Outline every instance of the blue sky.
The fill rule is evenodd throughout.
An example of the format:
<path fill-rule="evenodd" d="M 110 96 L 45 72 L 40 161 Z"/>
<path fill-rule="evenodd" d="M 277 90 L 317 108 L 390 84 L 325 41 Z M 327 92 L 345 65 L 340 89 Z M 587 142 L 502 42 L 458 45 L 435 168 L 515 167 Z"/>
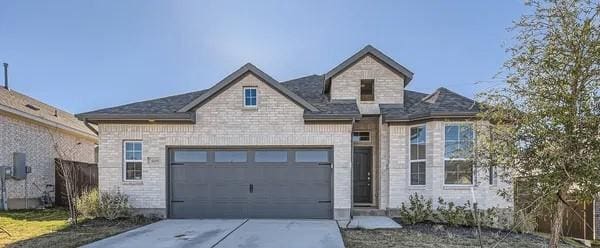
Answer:
<path fill-rule="evenodd" d="M 366 45 L 370 43 L 416 74 L 408 89 L 429 93 L 443 86 L 469 97 L 499 82 L 494 79 L 506 57 L 505 48 L 513 36 L 506 30 L 526 9 L 522 0 L 493 1 L 489 0 L 457 1 L 438 0 L 430 1 L 163 1 L 146 0 L 82 1 L 49 1 L 3 0 L 0 4 L 0 62 L 9 63 L 11 88 L 63 109 L 76 113 L 133 102 L 208 88 L 247 62 L 251 62 L 276 79 L 282 81 L 313 74 L 323 74 Z"/>

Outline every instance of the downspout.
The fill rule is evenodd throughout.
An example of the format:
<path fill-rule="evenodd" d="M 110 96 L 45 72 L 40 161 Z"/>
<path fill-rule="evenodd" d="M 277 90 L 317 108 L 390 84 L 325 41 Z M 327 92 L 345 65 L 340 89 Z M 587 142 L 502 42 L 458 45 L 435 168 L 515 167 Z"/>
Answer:
<path fill-rule="evenodd" d="M 350 176 L 350 189 L 351 193 L 350 202 L 351 202 L 350 207 L 350 218 L 347 224 L 346 223 L 346 228 L 348 228 L 353 219 L 353 207 L 354 209 L 353 202 L 353 193 L 354 195 L 353 189 L 354 191 L 353 184 L 353 170 L 354 164 L 353 166 L 354 156 L 354 144 L 352 138 L 353 138 L 353 134 L 355 121 L 355 117 L 353 117 L 352 120 L 352 126 L 350 135 L 351 149 L 351 156 L 350 163 L 351 161 Z"/>

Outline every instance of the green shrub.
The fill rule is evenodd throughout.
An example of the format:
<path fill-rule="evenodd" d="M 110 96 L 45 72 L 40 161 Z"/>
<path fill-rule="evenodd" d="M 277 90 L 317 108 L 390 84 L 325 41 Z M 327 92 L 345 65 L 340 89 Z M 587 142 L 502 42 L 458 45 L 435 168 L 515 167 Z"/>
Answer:
<path fill-rule="evenodd" d="M 84 191 L 82 195 L 76 199 L 76 208 L 79 213 L 84 217 L 89 218 L 94 218 L 98 217 L 99 213 L 100 196 L 99 192 L 97 188 L 92 188 L 94 189 Z"/>
<path fill-rule="evenodd" d="M 79 213 L 88 218 L 99 218 L 97 217 L 105 218 L 109 220 L 113 220 L 119 218 L 131 217 L 131 213 L 127 195 L 117 192 L 99 192 L 97 188 L 84 192 L 76 201 L 77 209 Z"/>
<path fill-rule="evenodd" d="M 476 224 L 475 219 L 471 210 L 471 204 L 468 200 L 463 206 L 459 206 L 452 202 L 447 202 L 440 197 L 438 200 L 438 206 L 436 210 L 436 220 L 453 226 L 475 226 Z"/>
<path fill-rule="evenodd" d="M 99 210 L 100 216 L 98 217 L 103 217 L 109 220 L 113 220 L 119 218 L 131 217 L 131 213 L 130 208 L 128 201 L 128 196 L 117 191 L 118 192 L 104 192 L 100 194 L 100 199 Z"/>
<path fill-rule="evenodd" d="M 399 213 L 402 221 L 407 224 L 414 224 L 424 222 L 432 219 L 433 214 L 432 205 L 432 199 L 425 200 L 423 196 L 416 193 L 409 196 L 409 200 L 408 207 L 403 203 L 401 205 L 400 211 Z"/>

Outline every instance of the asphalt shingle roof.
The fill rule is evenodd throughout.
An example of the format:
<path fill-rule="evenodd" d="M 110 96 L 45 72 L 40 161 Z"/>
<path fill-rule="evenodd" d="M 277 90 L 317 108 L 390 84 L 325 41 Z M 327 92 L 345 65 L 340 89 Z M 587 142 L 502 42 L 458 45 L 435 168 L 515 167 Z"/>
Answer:
<path fill-rule="evenodd" d="M 160 114 L 173 113 L 181 108 L 207 91 L 208 90 L 202 90 L 176 95 L 155 99 L 137 102 L 132 103 L 88 112 L 79 114 L 77 115 L 100 114 Z"/>
<path fill-rule="evenodd" d="M 386 121 L 408 121 L 413 119 L 440 116 L 474 116 L 479 110 L 478 104 L 474 101 L 444 88 L 440 88 L 431 94 L 427 94 L 405 89 L 404 104 L 380 104 L 381 113 Z M 305 110 L 305 114 L 313 116 L 360 116 L 359 108 L 354 100 L 330 100 L 323 92 L 324 75 L 312 75 L 282 82 L 280 84 L 315 107 L 318 111 Z M 118 106 L 80 114 L 84 116 L 91 114 L 117 115 L 140 114 L 172 114 L 208 91 L 206 90 L 193 92 Z"/>
<path fill-rule="evenodd" d="M 474 116 L 480 111 L 478 103 L 473 100 L 458 94 L 442 87 L 438 89 L 433 93 L 428 95 L 422 93 L 405 90 L 405 104 L 401 105 L 392 105 L 384 104 L 380 105 L 381 112 L 386 120 L 410 120 L 420 118 L 443 116 Z"/>
<path fill-rule="evenodd" d="M 45 121 L 57 124 L 56 126 L 63 129 L 71 129 L 89 136 L 96 137 L 96 134 L 91 131 L 82 121 L 77 119 L 73 114 L 44 103 L 26 95 L 20 93 L 14 90 L 8 90 L 0 86 L 0 109 L 5 108 L 6 110 L 28 119 L 35 121 Z"/>

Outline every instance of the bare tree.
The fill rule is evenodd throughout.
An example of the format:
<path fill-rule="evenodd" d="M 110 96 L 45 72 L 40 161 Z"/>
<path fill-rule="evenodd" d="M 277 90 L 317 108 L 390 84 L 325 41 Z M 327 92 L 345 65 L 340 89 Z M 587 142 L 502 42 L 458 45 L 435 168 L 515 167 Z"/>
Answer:
<path fill-rule="evenodd" d="M 75 202 L 80 193 L 78 188 L 79 172 L 73 161 L 78 150 L 81 144 L 81 142 L 72 143 L 70 144 L 57 135 L 56 136 L 57 130 L 48 128 L 48 133 L 51 139 L 52 145 L 57 157 L 56 157 L 55 161 L 57 173 L 62 177 L 65 184 L 65 193 L 67 197 L 67 203 L 69 211 L 69 221 L 73 224 L 77 224 L 78 213 Z"/>

